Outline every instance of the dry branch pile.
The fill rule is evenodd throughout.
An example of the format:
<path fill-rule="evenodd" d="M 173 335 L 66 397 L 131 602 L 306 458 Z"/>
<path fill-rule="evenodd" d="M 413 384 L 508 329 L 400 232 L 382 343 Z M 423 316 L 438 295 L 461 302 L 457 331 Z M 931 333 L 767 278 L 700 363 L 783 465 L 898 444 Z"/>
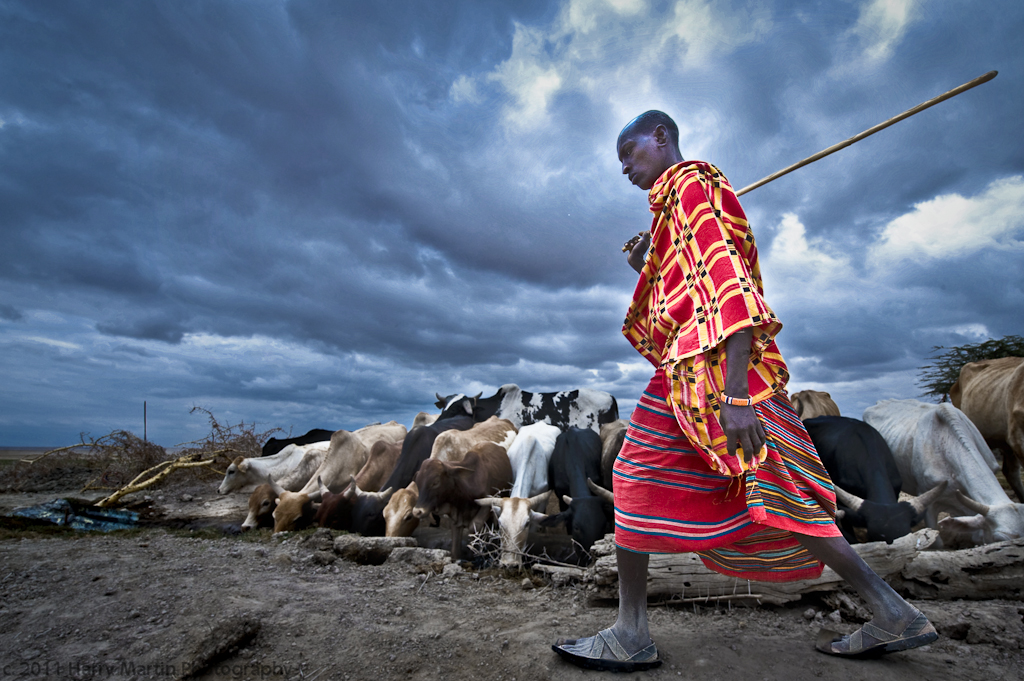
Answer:
<path fill-rule="evenodd" d="M 50 451 L 33 461 L 23 461 L 0 471 L 0 490 L 8 492 L 30 492 L 81 486 L 83 491 L 110 491 L 110 495 L 99 503 L 109 507 L 128 494 L 155 486 L 169 478 L 172 472 L 184 470 L 187 474 L 173 476 L 177 484 L 208 484 L 222 476 L 227 465 L 237 456 L 259 456 L 263 442 L 279 429 L 257 432 L 255 424 L 242 423 L 230 425 L 220 423 L 210 411 L 200 407 L 193 407 L 190 413 L 205 414 L 209 423 L 209 433 L 203 438 L 178 445 L 170 452 L 127 431 L 117 430 L 97 438 L 82 433 L 80 443 Z"/>

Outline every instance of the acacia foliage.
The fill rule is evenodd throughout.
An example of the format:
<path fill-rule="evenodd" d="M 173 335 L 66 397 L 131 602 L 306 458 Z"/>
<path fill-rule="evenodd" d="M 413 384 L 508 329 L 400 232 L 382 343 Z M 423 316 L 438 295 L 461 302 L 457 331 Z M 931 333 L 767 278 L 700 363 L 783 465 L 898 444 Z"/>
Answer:
<path fill-rule="evenodd" d="M 1024 357 L 1024 337 L 1017 335 L 1009 335 L 999 339 L 990 339 L 983 342 L 950 347 L 934 346 L 930 363 L 919 368 L 921 373 L 917 384 L 925 390 L 924 395 L 936 397 L 941 402 L 945 402 L 952 386 L 958 380 L 961 368 L 968 363 L 989 359 L 996 359 L 1006 357 Z"/>

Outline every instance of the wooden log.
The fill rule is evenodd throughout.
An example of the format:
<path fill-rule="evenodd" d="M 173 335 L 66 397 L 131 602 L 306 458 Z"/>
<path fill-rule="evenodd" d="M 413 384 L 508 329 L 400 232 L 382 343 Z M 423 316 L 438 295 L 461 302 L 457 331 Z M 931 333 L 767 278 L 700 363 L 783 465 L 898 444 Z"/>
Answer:
<path fill-rule="evenodd" d="M 908 562 L 896 580 L 890 580 L 895 588 L 914 598 L 937 599 L 986 599 L 999 598 L 1017 600 L 1024 600 L 1024 538 L 972 548 L 953 551 L 933 551 L 921 553 Z"/>
<path fill-rule="evenodd" d="M 781 604 L 799 599 L 803 593 L 838 590 L 843 581 L 834 571 L 826 567 L 818 579 L 783 583 L 755 582 L 726 576 L 706 568 L 695 553 L 651 555 L 648 578 L 648 599 L 652 601 L 706 599 L 710 602 L 717 596 L 747 596 L 762 603 Z M 938 531 L 931 529 L 924 529 L 896 540 L 891 544 L 876 542 L 855 545 L 854 549 L 876 573 L 885 578 L 898 575 L 904 567 L 922 551 L 934 545 L 938 538 Z M 590 570 L 590 578 L 594 586 L 591 597 L 600 600 L 617 598 L 617 567 L 613 544 L 610 535 L 591 549 L 599 557 Z"/>

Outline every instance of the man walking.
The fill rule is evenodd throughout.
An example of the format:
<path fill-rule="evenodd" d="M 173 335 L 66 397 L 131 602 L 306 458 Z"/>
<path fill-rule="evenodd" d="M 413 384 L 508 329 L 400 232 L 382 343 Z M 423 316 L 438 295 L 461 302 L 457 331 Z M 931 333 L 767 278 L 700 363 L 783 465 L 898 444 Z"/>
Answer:
<path fill-rule="evenodd" d="M 789 373 L 774 340 L 782 325 L 763 298 L 755 241 L 730 183 L 715 166 L 699 161 L 684 161 L 678 147 L 678 128 L 669 116 L 652 110 L 632 120 L 618 136 L 617 151 L 624 175 L 650 195 L 653 227 L 630 251 L 628 261 L 640 275 L 622 332 L 656 370 L 634 413 L 614 470 L 615 529 L 620 595 L 615 625 L 588 638 L 558 641 L 552 649 L 568 661 L 587 668 L 626 671 L 646 669 L 661 664 L 646 621 L 646 584 L 649 553 L 697 552 L 709 568 L 730 576 L 761 581 L 786 581 L 816 578 L 827 564 L 854 587 L 873 611 L 873 619 L 851 635 L 819 640 L 818 649 L 834 655 L 857 656 L 902 650 L 930 643 L 938 636 L 925 616 L 901 598 L 850 548 L 835 524 L 835 494 L 829 477 L 784 392 Z"/>

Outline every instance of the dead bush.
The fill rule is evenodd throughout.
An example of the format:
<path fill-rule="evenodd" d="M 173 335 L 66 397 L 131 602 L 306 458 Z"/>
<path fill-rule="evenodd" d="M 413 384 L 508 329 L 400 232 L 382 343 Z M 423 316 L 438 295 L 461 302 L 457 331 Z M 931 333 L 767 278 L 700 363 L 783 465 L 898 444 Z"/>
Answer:
<path fill-rule="evenodd" d="M 221 424 L 209 410 L 196 406 L 189 413 L 205 415 L 209 423 L 209 433 L 201 439 L 177 445 L 169 450 L 140 438 L 128 431 L 118 430 L 94 439 L 84 432 L 77 444 L 52 450 L 33 462 L 19 462 L 0 471 L 0 489 L 3 493 L 80 489 L 113 492 L 134 482 L 138 484 L 150 478 L 148 471 L 161 469 L 163 464 L 184 459 L 190 461 L 209 461 L 209 465 L 178 469 L 159 484 L 168 487 L 207 487 L 222 476 L 228 464 L 237 456 L 259 456 L 263 442 L 281 429 L 258 431 L 255 423 Z"/>

